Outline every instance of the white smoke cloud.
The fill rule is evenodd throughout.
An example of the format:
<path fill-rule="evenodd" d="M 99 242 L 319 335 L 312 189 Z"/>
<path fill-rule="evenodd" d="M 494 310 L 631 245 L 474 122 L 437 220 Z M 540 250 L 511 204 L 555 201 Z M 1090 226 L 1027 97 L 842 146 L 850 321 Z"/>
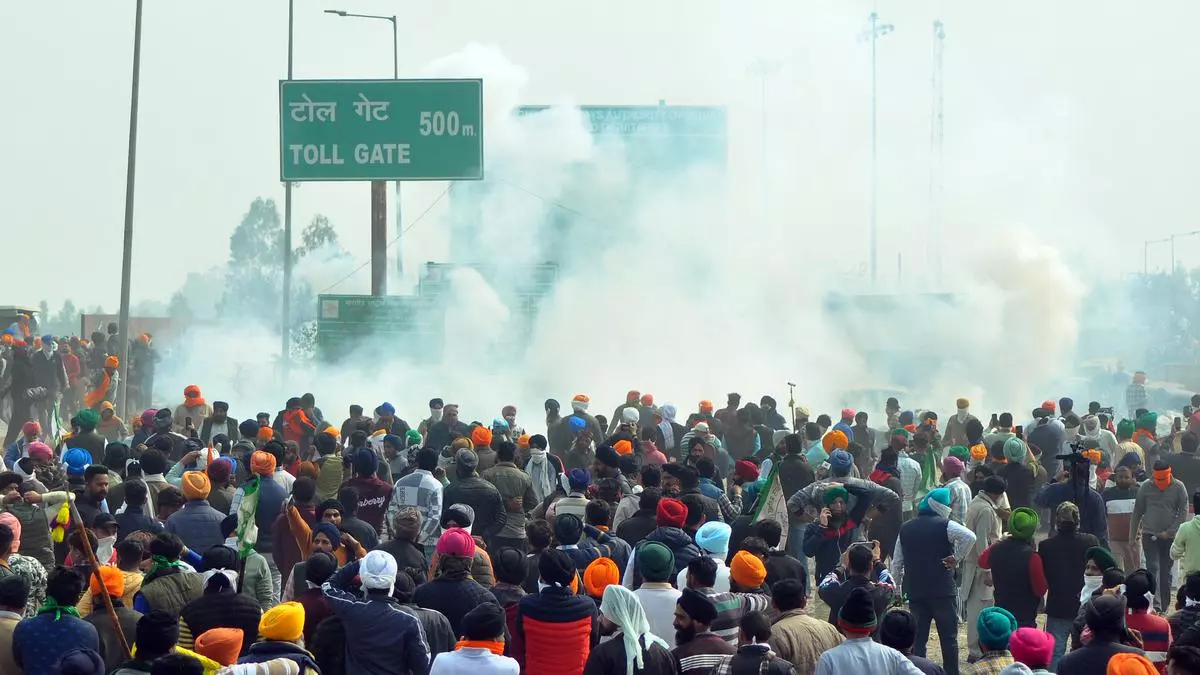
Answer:
<path fill-rule="evenodd" d="M 741 391 L 748 401 L 768 392 L 785 405 L 788 380 L 798 383 L 797 402 L 825 412 L 843 405 L 843 392 L 894 383 L 857 346 L 919 345 L 893 357 L 923 371 L 922 386 L 905 405 L 948 410 L 957 396 L 971 395 L 978 409 L 1026 408 L 1031 397 L 1069 372 L 1083 286 L 1052 248 L 1016 230 L 1007 247 L 947 253 L 959 300 L 952 310 L 914 305 L 897 320 L 867 316 L 830 318 L 822 307 L 828 292 L 850 290 L 845 275 L 857 267 L 839 232 L 814 233 L 799 215 L 807 208 L 784 195 L 774 198 L 771 217 L 760 223 L 755 215 L 759 194 L 752 181 L 723 181 L 717 167 L 690 165 L 667 182 L 649 183 L 631 167 L 621 144 L 596 143 L 569 102 L 534 116 L 516 117 L 511 112 L 526 100 L 527 72 L 494 48 L 473 45 L 429 65 L 426 76 L 485 78 L 487 175 L 499 186 L 484 199 L 476 249 L 512 265 L 538 262 L 540 223 L 564 207 L 593 229 L 582 235 L 553 294 L 545 299 L 531 338 L 514 344 L 519 320 L 505 301 L 507 278 L 495 289 L 474 271 L 452 274 L 443 359 L 436 363 L 351 358 L 337 367 L 312 364 L 294 368 L 286 384 L 279 379 L 277 334 L 260 325 L 203 325 L 192 331 L 161 376 L 165 404 L 196 379 L 209 396 L 233 400 L 238 415 L 277 410 L 285 398 L 312 390 L 331 419 L 352 402 L 370 407 L 389 399 L 413 422 L 433 395 L 463 404 L 466 419 L 491 419 L 505 403 L 517 404 L 524 424 L 536 430 L 543 398 L 566 400 L 581 390 L 592 397 L 595 412 L 608 412 L 632 388 L 655 393 L 659 402 L 674 401 L 685 415 L 703 398 L 723 402 L 726 391 Z M 424 251 L 448 250 L 445 211 L 430 215 L 404 244 L 422 261 Z M 320 290 L 344 274 L 349 263 L 305 260 L 296 273 Z M 593 178 L 582 192 L 571 177 L 581 171 Z M 405 345 L 383 345 L 393 354 L 403 354 Z"/>

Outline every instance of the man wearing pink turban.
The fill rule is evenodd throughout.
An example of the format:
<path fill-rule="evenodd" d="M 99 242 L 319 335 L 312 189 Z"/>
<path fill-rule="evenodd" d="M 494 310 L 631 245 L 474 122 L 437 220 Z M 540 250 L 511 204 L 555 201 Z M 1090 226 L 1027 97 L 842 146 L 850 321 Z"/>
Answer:
<path fill-rule="evenodd" d="M 13 535 L 12 544 L 9 551 L 0 551 L 0 563 L 6 563 L 9 555 L 19 552 L 20 546 L 20 541 L 22 528 L 19 520 L 11 512 L 0 512 L 0 524 L 8 526 Z"/>
<path fill-rule="evenodd" d="M 13 536 L 12 542 L 7 551 L 0 551 L 0 566 L 7 569 L 9 573 L 25 578 L 30 590 L 24 614 L 26 618 L 35 616 L 39 607 L 43 604 L 46 595 L 47 573 L 45 567 L 34 558 L 18 554 L 22 529 L 20 521 L 10 512 L 0 512 L 0 525 L 6 526 Z"/>

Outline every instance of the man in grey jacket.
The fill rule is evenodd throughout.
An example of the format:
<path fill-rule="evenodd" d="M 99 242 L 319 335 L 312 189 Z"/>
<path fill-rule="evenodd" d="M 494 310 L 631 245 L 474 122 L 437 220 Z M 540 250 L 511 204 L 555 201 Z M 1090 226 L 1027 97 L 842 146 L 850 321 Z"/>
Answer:
<path fill-rule="evenodd" d="M 1158 592 L 1155 604 L 1155 611 L 1161 611 L 1172 606 L 1171 595 L 1173 562 L 1170 556 L 1170 548 L 1178 530 L 1188 516 L 1188 493 L 1182 482 L 1174 478 L 1169 463 L 1159 459 L 1153 466 L 1153 480 L 1145 481 L 1138 490 L 1133 513 L 1130 522 L 1130 539 L 1136 538 L 1139 528 L 1143 531 L 1142 544 L 1147 566 L 1158 581 Z"/>
<path fill-rule="evenodd" d="M 838 457 L 839 461 L 830 461 L 830 473 L 827 479 L 816 481 L 790 496 L 787 503 L 788 512 L 795 515 L 809 514 L 809 520 L 814 519 L 816 514 L 822 508 L 821 498 L 825 490 L 832 483 L 857 486 L 870 492 L 872 496 L 872 506 L 884 510 L 901 508 L 900 496 L 888 488 L 868 480 L 850 477 L 852 462 L 845 462 L 850 454 L 839 450 L 833 454 L 841 453 L 847 457 Z"/>

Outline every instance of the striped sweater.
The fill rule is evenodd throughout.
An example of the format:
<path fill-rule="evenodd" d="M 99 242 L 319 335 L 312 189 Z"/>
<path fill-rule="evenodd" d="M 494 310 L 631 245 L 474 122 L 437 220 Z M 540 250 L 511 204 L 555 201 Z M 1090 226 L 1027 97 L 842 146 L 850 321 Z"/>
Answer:
<path fill-rule="evenodd" d="M 1151 613 L 1146 609 L 1132 609 L 1127 612 L 1126 619 L 1127 627 L 1137 631 L 1141 634 L 1146 658 L 1152 662 L 1159 673 L 1165 673 L 1167 662 L 1166 653 L 1172 642 L 1172 635 L 1169 621 L 1165 618 Z"/>
<path fill-rule="evenodd" d="M 1106 488 L 1102 494 L 1106 508 L 1109 536 L 1110 541 L 1128 541 L 1130 521 L 1134 510 L 1139 485 L 1135 484 L 1127 488 L 1113 487 Z"/>
<path fill-rule="evenodd" d="M 709 675 L 714 667 L 722 663 L 726 657 L 735 653 L 736 649 L 735 645 L 722 637 L 711 632 L 696 634 L 690 641 L 676 647 L 672 652 L 680 675 Z"/>

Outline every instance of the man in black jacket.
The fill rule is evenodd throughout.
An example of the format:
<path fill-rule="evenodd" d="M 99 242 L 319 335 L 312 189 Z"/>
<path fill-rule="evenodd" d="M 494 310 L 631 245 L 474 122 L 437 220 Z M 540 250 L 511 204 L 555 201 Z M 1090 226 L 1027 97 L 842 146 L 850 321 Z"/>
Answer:
<path fill-rule="evenodd" d="M 638 510 L 631 516 L 620 523 L 616 529 L 617 537 L 627 542 L 632 546 L 636 546 L 657 527 L 656 514 L 658 503 L 662 497 L 660 488 L 654 487 L 646 487 L 638 497 Z"/>
<path fill-rule="evenodd" d="M 444 489 L 443 504 L 454 504 L 461 503 L 472 507 L 476 515 L 476 520 L 473 524 L 472 533 L 490 544 L 493 538 L 501 532 L 507 519 L 507 512 L 500 494 L 495 486 L 481 478 L 476 472 L 478 465 L 478 456 L 472 449 L 464 448 L 458 451 L 455 457 L 455 469 L 458 479 Z"/>
<path fill-rule="evenodd" d="M 785 497 L 789 499 L 796 493 L 814 482 L 815 478 L 815 471 L 808 463 L 805 454 L 804 440 L 797 434 L 790 434 L 783 439 L 785 453 L 778 463 L 778 474 Z M 789 513 L 789 530 L 786 545 L 787 553 L 806 565 L 806 559 L 803 554 L 803 540 L 806 523 L 801 514 Z"/>
<path fill-rule="evenodd" d="M 443 407 L 443 416 L 440 421 L 429 426 L 425 445 L 440 451 L 445 447 L 450 445 L 456 437 L 468 437 L 470 433 L 470 427 L 459 420 L 459 410 L 456 404 L 448 404 Z"/>
<path fill-rule="evenodd" d="M 778 521 L 764 519 L 754 524 L 753 534 L 762 539 L 769 548 L 764 560 L 767 573 L 766 582 L 767 587 L 773 587 L 776 582 L 786 579 L 806 580 L 806 564 L 789 555 L 779 547 L 782 537 L 782 526 Z"/>
<path fill-rule="evenodd" d="M 1080 606 L 1079 596 L 1083 588 L 1083 574 L 1087 564 L 1087 553 L 1089 548 L 1100 545 L 1095 535 L 1078 532 L 1080 515 L 1077 507 L 1071 502 L 1063 502 L 1055 513 L 1055 535 L 1041 542 L 1038 549 L 1043 564 L 1048 590 L 1045 609 L 1046 615 L 1045 631 L 1055 636 L 1055 648 L 1050 668 L 1054 668 L 1066 650 L 1067 641 Z"/>
<path fill-rule="evenodd" d="M 767 641 L 772 636 L 771 621 L 764 612 L 747 612 L 741 619 L 739 625 L 739 647 L 735 654 L 725 658 L 713 668 L 713 675 L 796 675 L 796 671 L 791 663 L 774 655 Z"/>
<path fill-rule="evenodd" d="M 878 550 L 871 542 L 856 542 L 849 547 L 843 557 L 843 563 L 824 577 L 818 588 L 819 598 L 829 606 L 828 621 L 836 626 L 838 613 L 845 599 L 854 588 L 863 587 L 869 592 L 873 600 L 877 617 L 884 615 L 894 596 L 895 589 L 887 569 L 875 557 Z"/>
<path fill-rule="evenodd" d="M 1091 630 L 1092 636 L 1089 643 L 1063 656 L 1056 671 L 1060 675 L 1090 675 L 1106 671 L 1108 663 L 1112 656 L 1118 653 L 1142 653 L 1141 650 L 1121 644 L 1126 631 L 1125 622 L 1126 604 L 1125 599 L 1114 595 L 1100 595 L 1090 600 L 1085 608 L 1086 624 Z"/>
<path fill-rule="evenodd" d="M 240 440 L 238 420 L 228 417 L 229 403 L 222 401 L 214 401 L 212 405 L 212 415 L 203 419 L 200 430 L 200 439 L 202 444 L 207 445 L 211 442 L 214 436 L 223 434 L 227 437 L 231 445 Z"/>
<path fill-rule="evenodd" d="M 40 399 L 39 406 L 40 419 L 42 428 L 48 431 L 52 428 L 50 424 L 54 406 L 61 394 L 69 386 L 64 366 L 60 356 L 55 349 L 53 336 L 47 335 L 42 337 L 42 348 L 31 355 L 33 374 L 35 386 L 45 389 L 45 395 Z"/>

